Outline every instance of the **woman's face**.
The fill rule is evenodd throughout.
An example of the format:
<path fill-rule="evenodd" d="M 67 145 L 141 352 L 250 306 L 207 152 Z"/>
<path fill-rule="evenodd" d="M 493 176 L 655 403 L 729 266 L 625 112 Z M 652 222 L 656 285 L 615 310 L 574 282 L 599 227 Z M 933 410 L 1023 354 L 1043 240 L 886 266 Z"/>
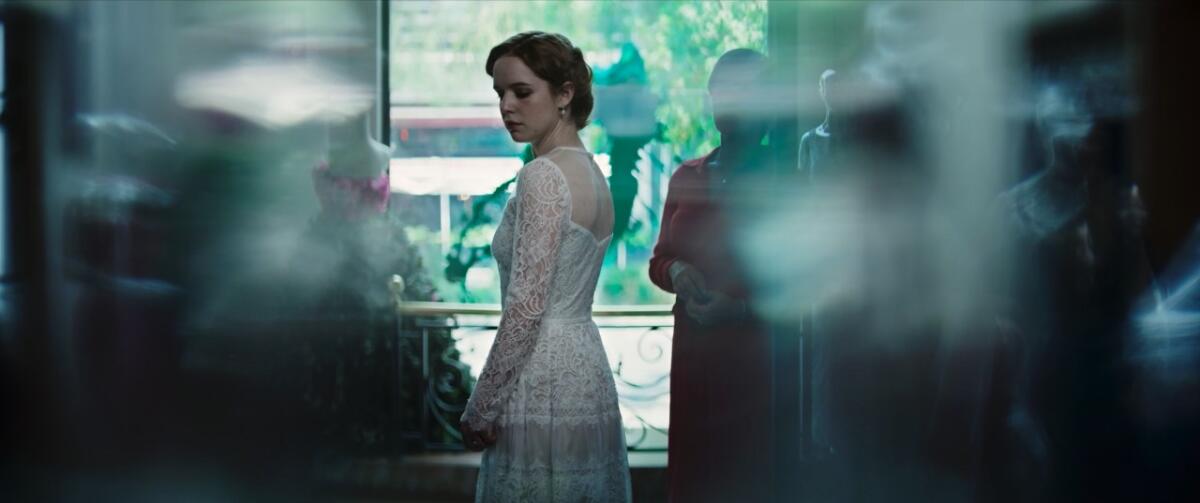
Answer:
<path fill-rule="evenodd" d="M 567 105 L 570 96 L 554 95 L 548 82 L 540 78 L 519 58 L 512 56 L 498 58 L 493 67 L 493 87 L 499 99 L 500 112 L 506 128 L 514 141 L 524 143 L 537 142 L 551 132 L 561 119 L 557 108 Z"/>

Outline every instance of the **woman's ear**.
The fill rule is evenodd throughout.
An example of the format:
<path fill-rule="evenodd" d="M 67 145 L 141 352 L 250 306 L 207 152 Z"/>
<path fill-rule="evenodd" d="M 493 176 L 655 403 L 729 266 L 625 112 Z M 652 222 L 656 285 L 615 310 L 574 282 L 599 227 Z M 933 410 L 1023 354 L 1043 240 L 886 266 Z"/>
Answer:
<path fill-rule="evenodd" d="M 559 89 L 558 95 L 556 99 L 556 106 L 562 108 L 568 107 L 573 99 L 574 91 L 574 86 L 572 82 L 568 81 L 562 84 Z"/>

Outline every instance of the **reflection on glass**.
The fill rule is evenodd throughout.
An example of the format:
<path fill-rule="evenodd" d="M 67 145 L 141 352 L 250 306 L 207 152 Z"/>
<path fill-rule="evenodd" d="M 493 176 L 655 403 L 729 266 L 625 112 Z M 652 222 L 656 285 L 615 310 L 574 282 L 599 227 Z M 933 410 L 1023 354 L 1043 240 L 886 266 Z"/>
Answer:
<path fill-rule="evenodd" d="M 0 278 L 7 276 L 9 269 L 8 259 L 9 249 L 9 241 L 8 228 L 9 224 L 8 213 L 8 166 L 7 135 L 4 128 L 0 126 Z"/>
<path fill-rule="evenodd" d="M 2 124 L 0 126 L 0 278 L 8 275 L 8 267 L 7 256 L 9 252 L 8 247 L 8 214 L 7 191 L 8 165 L 7 134 Z M 6 39 L 4 24 L 0 22 L 0 115 L 5 111 L 7 81 L 5 72 L 6 66 L 5 57 Z"/>
<path fill-rule="evenodd" d="M 797 455 L 772 467 L 803 483 L 804 501 L 1072 501 L 1156 499 L 1185 483 L 1200 420 L 1197 241 L 1171 235 L 1194 227 L 1192 158 L 1167 148 L 1179 136 L 1177 56 L 1154 24 L 1173 21 L 1155 4 L 1100 2 L 330 1 L 110 2 L 7 2 L 0 11 L 44 20 L 61 51 L 28 55 L 52 86 L 20 86 L 23 75 L 0 73 L 0 108 L 10 114 L 7 92 L 34 87 L 33 118 L 44 130 L 32 135 L 10 122 L 0 134 L 0 276 L 10 275 L 14 231 L 44 225 L 47 301 L 30 309 L 53 320 L 40 354 L 0 351 L 4 372 L 56 372 L 36 395 L 63 417 L 34 419 L 62 441 L 18 453 L 18 461 L 68 451 L 44 479 L 114 488 L 115 500 L 136 499 L 144 478 L 212 490 L 216 499 L 245 499 L 239 480 L 269 480 L 286 501 L 302 499 L 314 485 L 341 496 L 339 482 L 413 477 L 408 454 L 461 451 L 455 421 L 491 345 L 500 281 L 488 248 L 516 174 L 530 155 L 504 129 L 483 61 L 491 45 L 528 28 L 562 32 L 578 44 L 592 64 L 597 106 L 583 137 L 612 188 L 618 221 L 596 293 L 596 304 L 631 310 L 601 334 L 618 387 L 630 446 L 662 455 L 671 423 L 671 363 L 683 362 L 670 308 L 676 297 L 649 283 L 647 264 L 661 227 L 673 171 L 717 146 L 717 130 L 706 82 L 718 56 L 735 47 L 762 51 L 772 67 L 762 86 L 740 85 L 725 95 L 770 122 L 761 170 L 714 178 L 733 238 L 703 227 L 693 237 L 748 280 L 746 309 L 773 324 L 770 378 L 731 391 L 777 391 L 774 438 L 747 446 L 763 456 Z M 23 152 L 41 160 L 45 194 L 23 194 L 21 170 L 7 159 Z M 22 24 L 0 25 L 0 54 L 18 45 Z M 7 206 L 27 199 L 40 221 L 21 221 Z M 753 439 L 744 420 L 719 433 L 733 439 Z M 381 65 L 390 72 L 387 94 L 377 87 Z M 390 47 L 380 47 L 379 26 L 388 28 Z M 371 133 L 388 119 L 390 139 Z M 145 466 L 180 467 L 166 476 Z"/>

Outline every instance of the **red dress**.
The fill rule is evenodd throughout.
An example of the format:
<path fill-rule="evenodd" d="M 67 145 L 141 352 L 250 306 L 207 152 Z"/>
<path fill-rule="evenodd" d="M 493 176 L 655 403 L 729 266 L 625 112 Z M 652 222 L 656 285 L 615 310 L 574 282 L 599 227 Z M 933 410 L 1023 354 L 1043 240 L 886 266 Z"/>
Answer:
<path fill-rule="evenodd" d="M 675 323 L 672 354 L 668 476 L 670 502 L 748 502 L 765 501 L 769 492 L 771 458 L 769 393 L 770 387 L 770 358 L 767 325 L 748 316 L 711 326 L 701 326 L 688 317 L 681 301 L 674 306 Z M 695 266 L 704 275 L 707 287 L 745 301 L 749 296 L 745 275 L 741 272 L 733 250 L 731 214 L 712 191 L 719 182 L 713 175 L 710 155 L 683 163 L 671 177 L 658 240 L 650 262 L 650 279 L 665 291 L 674 292 L 668 269 L 676 259 Z"/>

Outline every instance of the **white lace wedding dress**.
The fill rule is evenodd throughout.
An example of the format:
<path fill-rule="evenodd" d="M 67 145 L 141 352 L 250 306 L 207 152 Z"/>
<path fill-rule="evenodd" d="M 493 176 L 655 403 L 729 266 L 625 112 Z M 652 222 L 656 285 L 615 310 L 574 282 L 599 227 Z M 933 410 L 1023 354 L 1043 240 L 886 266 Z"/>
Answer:
<path fill-rule="evenodd" d="M 484 451 L 477 483 L 476 502 L 628 502 L 631 498 L 626 448 L 613 377 L 591 311 L 600 268 L 612 235 L 598 240 L 593 232 L 572 220 L 572 203 L 568 180 L 549 153 L 530 162 L 519 172 L 515 197 L 508 204 L 491 246 L 501 274 L 503 313 L 497 335 L 462 419 L 470 426 L 496 425 L 498 442 Z M 591 158 L 587 156 L 598 208 L 610 197 L 602 190 L 604 181 Z M 587 155 L 586 151 L 560 146 L 558 154 Z"/>

